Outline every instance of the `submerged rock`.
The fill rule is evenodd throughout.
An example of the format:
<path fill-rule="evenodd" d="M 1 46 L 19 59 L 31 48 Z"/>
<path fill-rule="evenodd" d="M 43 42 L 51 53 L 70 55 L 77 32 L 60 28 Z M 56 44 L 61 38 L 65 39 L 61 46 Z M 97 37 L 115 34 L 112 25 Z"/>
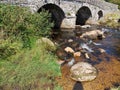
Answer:
<path fill-rule="evenodd" d="M 70 70 L 71 74 L 72 75 L 70 75 L 72 79 L 76 81 L 81 81 L 79 82 L 84 81 L 89 81 L 94 80 L 97 76 L 97 69 L 90 64 L 86 62 L 78 62 L 78 63 L 72 66 Z"/>
<path fill-rule="evenodd" d="M 57 55 L 59 59 L 64 60 L 68 59 L 73 57 L 72 53 L 66 52 L 63 50 L 65 49 L 59 48 L 56 50 L 56 55 Z"/>

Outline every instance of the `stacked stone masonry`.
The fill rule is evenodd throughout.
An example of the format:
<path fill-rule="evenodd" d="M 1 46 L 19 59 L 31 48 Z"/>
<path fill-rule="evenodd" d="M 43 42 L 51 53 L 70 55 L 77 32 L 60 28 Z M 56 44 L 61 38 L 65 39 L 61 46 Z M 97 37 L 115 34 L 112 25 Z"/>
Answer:
<path fill-rule="evenodd" d="M 48 7 L 49 5 L 50 9 L 54 9 L 53 10 L 49 10 L 55 15 L 57 16 L 55 18 L 59 19 L 57 20 L 56 21 L 63 21 L 58 23 L 61 24 L 61 27 L 67 26 L 68 27 L 75 27 L 76 23 L 76 19 L 78 18 L 79 19 L 77 16 L 78 11 L 81 9 L 82 9 L 79 14 L 80 15 L 84 14 L 83 16 L 89 12 L 84 13 L 84 12 L 81 11 L 86 11 L 83 9 L 87 9 L 86 10 L 91 12 L 88 14 L 90 15 L 88 19 L 90 18 L 94 20 L 99 20 L 100 18 L 101 17 L 109 13 L 115 12 L 119 10 L 118 7 L 118 5 L 110 3 L 100 0 L 0 0 L 0 3 L 7 3 L 15 5 L 24 6 L 26 6 L 30 8 L 31 12 L 37 12 L 44 6 Z M 101 12 L 101 15 L 98 14 L 98 12 Z M 61 17 L 62 20 L 60 20 L 60 18 L 58 18 Z M 55 6 L 52 8 L 50 7 Z M 59 16 L 58 15 L 57 13 L 59 13 Z M 83 17 L 82 17 L 83 19 L 85 18 Z M 62 14 L 64 13 L 65 15 Z"/>

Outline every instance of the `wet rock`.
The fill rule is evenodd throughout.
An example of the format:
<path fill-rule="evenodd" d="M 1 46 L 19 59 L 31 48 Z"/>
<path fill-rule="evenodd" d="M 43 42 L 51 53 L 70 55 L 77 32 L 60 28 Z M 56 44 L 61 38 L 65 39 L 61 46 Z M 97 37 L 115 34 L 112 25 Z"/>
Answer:
<path fill-rule="evenodd" d="M 91 25 L 85 25 L 81 26 L 81 28 L 86 29 L 91 27 Z"/>
<path fill-rule="evenodd" d="M 68 41 L 69 43 L 73 42 L 73 39 L 69 39 Z"/>
<path fill-rule="evenodd" d="M 88 54 L 89 53 L 85 53 L 85 58 L 88 59 L 90 58 Z"/>
<path fill-rule="evenodd" d="M 56 50 L 56 55 L 57 55 L 59 59 L 64 60 L 65 60 L 69 59 L 73 57 L 73 54 L 68 52 L 68 53 L 63 50 L 65 49 L 59 48 Z"/>
<path fill-rule="evenodd" d="M 78 62 L 78 63 L 72 66 L 70 70 L 71 74 L 70 75 L 73 80 L 82 82 L 83 81 L 89 81 L 94 80 L 97 76 L 97 69 L 90 64 L 86 62 Z"/>
<path fill-rule="evenodd" d="M 105 53 L 106 51 L 104 49 L 100 48 L 99 49 L 100 53 Z"/>
<path fill-rule="evenodd" d="M 76 25 L 75 28 L 80 29 L 86 29 L 91 27 L 91 25 L 86 25 L 80 26 L 82 25 Z"/>
<path fill-rule="evenodd" d="M 98 39 L 105 38 L 104 33 L 102 31 L 98 30 L 91 30 L 93 31 L 89 31 L 84 33 L 79 37 L 82 38 L 94 39 Z"/>
<path fill-rule="evenodd" d="M 74 57 L 80 57 L 81 56 L 81 52 L 75 52 L 74 55 Z"/>
<path fill-rule="evenodd" d="M 64 50 L 67 52 L 74 53 L 75 51 L 70 47 L 66 47 Z"/>

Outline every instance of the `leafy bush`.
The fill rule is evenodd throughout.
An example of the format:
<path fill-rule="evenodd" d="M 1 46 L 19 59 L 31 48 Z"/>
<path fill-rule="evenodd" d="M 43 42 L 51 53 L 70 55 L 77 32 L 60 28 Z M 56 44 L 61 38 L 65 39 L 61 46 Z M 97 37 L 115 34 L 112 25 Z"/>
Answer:
<path fill-rule="evenodd" d="M 23 45 L 19 42 L 18 41 L 14 42 L 11 43 L 9 39 L 5 40 L 0 40 L 0 55 L 1 59 L 6 60 L 4 59 L 9 59 L 7 58 L 11 56 L 14 55 L 19 52 L 22 46 Z"/>
<path fill-rule="evenodd" d="M 11 41 L 17 40 L 21 40 L 23 43 L 23 47 L 29 47 L 30 49 L 31 45 L 31 39 L 34 38 L 38 38 L 42 36 L 49 36 L 50 34 L 51 28 L 53 24 L 51 23 L 50 22 L 50 16 L 47 11 L 46 13 L 45 11 L 44 11 L 40 13 L 36 13 L 32 14 L 28 9 L 29 8 L 18 7 L 20 6 L 5 5 L 1 5 L 0 3 L 0 28 L 4 31 L 5 35 L 5 38 L 11 38 Z"/>
<path fill-rule="evenodd" d="M 114 28 L 120 27 L 120 23 L 118 23 L 118 19 L 120 18 L 119 12 L 117 13 L 118 12 L 114 13 L 110 13 L 105 16 L 99 21 L 100 23 L 100 24 L 108 26 Z"/>
<path fill-rule="evenodd" d="M 3 30 L 3 34 L 4 35 L 0 36 L 0 40 L 2 44 L 0 44 L 0 55 L 2 59 L 4 59 L 11 56 L 12 55 L 14 55 L 18 49 L 19 48 L 23 47 L 24 48 L 28 48 L 30 49 L 33 45 L 36 39 L 40 38 L 42 36 L 47 37 L 49 36 L 51 32 L 51 28 L 53 25 L 53 23 L 50 23 L 50 16 L 47 11 L 39 12 L 41 13 L 36 13 L 32 14 L 29 10 L 28 8 L 17 6 L 10 5 L 0 4 L 0 34 Z M 21 47 L 19 47 L 19 43 L 22 42 Z M 16 42 L 16 46 L 14 45 Z M 18 42 L 18 46 L 17 44 Z"/>

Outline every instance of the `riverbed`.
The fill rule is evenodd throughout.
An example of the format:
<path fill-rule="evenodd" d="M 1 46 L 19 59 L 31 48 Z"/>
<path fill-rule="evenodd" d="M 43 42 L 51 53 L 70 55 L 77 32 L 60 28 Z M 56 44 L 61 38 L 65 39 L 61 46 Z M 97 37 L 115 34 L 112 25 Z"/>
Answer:
<path fill-rule="evenodd" d="M 77 30 L 80 32 L 85 32 L 93 29 L 97 29 L 104 30 L 106 31 L 105 36 L 105 38 L 100 40 L 91 40 L 95 43 L 100 44 L 98 45 L 90 45 L 90 48 L 95 51 L 91 53 L 89 53 L 89 59 L 86 59 L 84 55 L 82 55 L 79 57 L 74 57 L 76 64 L 77 63 L 82 61 L 87 62 L 93 65 L 98 71 L 98 75 L 96 79 L 92 81 L 88 82 L 77 82 L 71 79 L 70 76 L 70 68 L 71 68 L 68 64 L 69 60 L 72 58 L 74 58 L 70 55 L 62 55 L 65 56 L 61 58 L 60 56 L 59 60 L 62 61 L 60 60 L 64 61 L 64 59 L 66 59 L 65 63 L 61 65 L 61 67 L 62 77 L 57 78 L 58 83 L 63 87 L 63 90 L 110 90 L 111 87 L 116 87 L 120 86 L 120 31 L 116 29 L 113 29 L 105 27 L 93 27 L 95 28 L 83 29 Z M 72 39 L 73 40 L 80 42 L 78 43 L 82 42 L 79 39 L 79 34 L 78 36 L 75 32 L 75 29 L 69 29 L 71 30 L 65 29 L 64 30 L 60 30 L 62 31 L 58 34 L 60 35 L 56 34 L 53 37 L 55 42 L 58 43 L 59 47 L 62 49 L 68 45 L 69 47 L 69 44 L 66 44 L 67 41 Z M 99 53 L 99 48 L 100 48 L 106 51 L 103 53 Z M 75 46 L 76 44 L 76 48 L 73 49 L 76 50 L 77 50 L 77 45 L 76 43 L 72 44 Z"/>

